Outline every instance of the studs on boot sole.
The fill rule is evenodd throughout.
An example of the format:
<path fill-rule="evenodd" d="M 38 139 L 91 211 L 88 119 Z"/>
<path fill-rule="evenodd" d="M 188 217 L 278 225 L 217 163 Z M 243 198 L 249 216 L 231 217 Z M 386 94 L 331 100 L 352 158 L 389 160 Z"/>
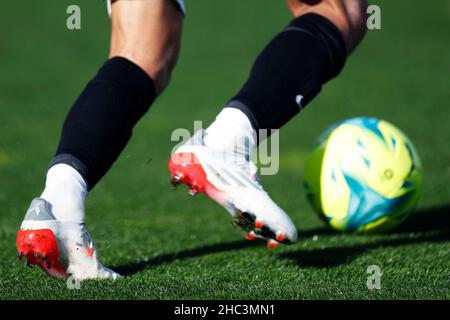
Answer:
<path fill-rule="evenodd" d="M 250 232 L 246 234 L 245 239 L 251 241 L 255 240 L 256 238 L 256 234 L 252 231 L 250 231 Z"/>
<path fill-rule="evenodd" d="M 183 175 L 179 173 L 176 173 L 173 177 L 172 175 L 171 181 L 170 181 L 173 187 L 175 187 L 175 188 L 180 184 L 183 177 Z"/>
<path fill-rule="evenodd" d="M 282 233 L 277 233 L 276 237 L 275 239 L 279 242 L 283 242 L 286 238 L 284 234 Z"/>
<path fill-rule="evenodd" d="M 279 242 L 276 241 L 271 239 L 272 240 L 268 240 L 267 243 L 267 247 L 270 249 L 274 249 L 278 246 Z"/>
<path fill-rule="evenodd" d="M 256 220 L 255 223 L 255 228 L 260 229 L 262 229 L 264 226 L 263 222 L 259 220 Z"/>
<path fill-rule="evenodd" d="M 194 196 L 196 196 L 199 192 L 199 187 L 195 185 L 190 185 L 189 188 L 189 192 L 188 190 L 189 195 Z"/>

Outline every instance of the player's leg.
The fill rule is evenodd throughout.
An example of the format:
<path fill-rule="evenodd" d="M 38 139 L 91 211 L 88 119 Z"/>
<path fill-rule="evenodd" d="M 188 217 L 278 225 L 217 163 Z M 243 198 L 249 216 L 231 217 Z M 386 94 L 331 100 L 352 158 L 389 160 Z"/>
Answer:
<path fill-rule="evenodd" d="M 228 105 L 240 109 L 250 118 L 255 129 L 278 129 L 298 113 L 318 94 L 325 83 L 339 74 L 345 63 L 347 56 L 361 39 L 365 32 L 366 0 L 286 0 L 294 16 L 294 20 L 266 46 L 257 59 L 253 67 L 248 80 Z"/>
<path fill-rule="evenodd" d="M 174 183 L 187 183 L 191 190 L 204 192 L 210 197 L 224 206 L 232 215 L 238 225 L 249 232 L 248 238 L 260 237 L 268 240 L 269 248 L 280 242 L 290 243 L 296 240 L 295 228 L 286 213 L 271 200 L 256 181 L 249 182 L 255 172 L 254 167 L 248 160 L 259 139 L 265 138 L 259 135 L 261 129 L 269 130 L 278 129 L 292 118 L 318 94 L 323 84 L 337 75 L 343 67 L 348 54 L 362 38 L 365 28 L 365 8 L 366 4 L 364 0 L 287 0 L 288 5 L 295 17 L 287 27 L 283 30 L 266 46 L 257 59 L 247 81 L 237 94 L 219 114 L 205 132 L 202 146 L 183 146 L 177 150 L 169 164 Z M 217 149 L 233 156 L 217 157 Z M 195 157 L 196 164 L 188 164 L 189 156 Z M 179 155 L 185 156 L 181 161 Z"/>
<path fill-rule="evenodd" d="M 41 196 L 33 201 L 23 222 L 17 238 L 19 255 L 25 255 L 29 264 L 37 264 L 51 275 L 63 275 L 71 274 L 80 279 L 88 278 L 117 277 L 115 273 L 103 267 L 98 261 L 93 243 L 85 227 L 85 217 L 84 202 L 88 193 L 106 173 L 120 154 L 131 136 L 133 127 L 146 112 L 157 96 L 167 85 L 179 52 L 183 15 L 176 1 L 157 0 L 133 1 L 120 0 L 112 2 L 112 28 L 110 57 L 88 84 L 67 115 L 56 154 L 48 170 L 45 188 Z"/>
<path fill-rule="evenodd" d="M 327 18 L 340 30 L 346 44 L 347 50 L 350 54 L 362 39 L 366 31 L 366 23 L 367 19 L 366 12 L 368 4 L 368 0 L 334 0 L 330 1 L 318 0 L 286 0 L 286 4 L 294 17 L 298 17 L 310 13 L 315 13 Z"/>
<path fill-rule="evenodd" d="M 183 20 L 183 14 L 179 6 L 175 0 L 165 1 L 146 0 L 144 1 L 122 1 L 114 1 L 112 7 L 112 29 L 110 51 L 110 58 L 117 57 L 125 57 L 139 66 L 150 76 L 154 83 L 157 94 L 161 93 L 168 84 L 170 79 L 171 73 L 176 63 L 180 48 L 180 43 Z"/>

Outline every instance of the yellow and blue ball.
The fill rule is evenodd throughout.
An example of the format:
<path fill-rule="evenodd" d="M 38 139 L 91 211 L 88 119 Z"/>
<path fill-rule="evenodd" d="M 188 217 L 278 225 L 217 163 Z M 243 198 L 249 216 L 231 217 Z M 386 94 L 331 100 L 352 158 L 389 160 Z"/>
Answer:
<path fill-rule="evenodd" d="M 339 231 L 360 233 L 385 231 L 394 228 L 406 219 L 415 207 L 421 191 L 423 176 L 421 162 L 414 146 L 405 134 L 393 125 L 385 121 L 374 118 L 361 117 L 349 119 L 334 125 L 328 129 L 320 136 L 306 162 L 304 178 L 304 184 L 308 198 L 313 206 L 323 219 L 333 228 Z"/>

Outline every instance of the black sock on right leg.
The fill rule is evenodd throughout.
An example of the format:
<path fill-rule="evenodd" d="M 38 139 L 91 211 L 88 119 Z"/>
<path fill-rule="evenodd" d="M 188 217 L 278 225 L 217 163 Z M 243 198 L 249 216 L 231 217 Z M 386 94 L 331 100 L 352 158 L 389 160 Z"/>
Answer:
<path fill-rule="evenodd" d="M 278 129 L 291 119 L 319 93 L 323 84 L 337 75 L 343 67 L 347 56 L 346 46 L 340 30 L 330 21 L 324 17 L 313 13 L 309 13 L 295 19 L 267 45 L 256 60 L 248 80 L 236 96 L 228 103 L 227 107 L 233 107 L 241 110 L 247 115 L 256 131 L 260 129 Z"/>
<path fill-rule="evenodd" d="M 153 81 L 141 68 L 132 62 L 122 57 L 116 57 L 107 61 L 86 87 L 71 109 L 65 121 L 56 155 L 49 167 L 60 163 L 64 163 L 72 166 L 82 175 L 86 182 L 90 191 L 109 169 L 125 147 L 131 136 L 133 127 L 149 108 L 156 96 Z"/>

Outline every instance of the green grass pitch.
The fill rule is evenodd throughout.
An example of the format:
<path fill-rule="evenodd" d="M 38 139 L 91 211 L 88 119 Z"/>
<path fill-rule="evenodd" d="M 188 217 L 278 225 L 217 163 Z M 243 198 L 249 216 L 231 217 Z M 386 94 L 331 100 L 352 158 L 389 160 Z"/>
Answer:
<path fill-rule="evenodd" d="M 282 1 L 240 0 L 220 1 L 199 0 L 189 1 L 181 57 L 170 86 L 135 130 L 133 139 L 111 171 L 90 195 L 87 204 L 87 222 L 103 263 L 127 276 L 117 282 L 85 281 L 79 290 L 68 290 L 65 281 L 46 277 L 38 268 L 30 269 L 16 259 L 15 235 L 31 199 L 42 191 L 47 165 L 54 153 L 63 119 L 73 101 L 106 58 L 109 38 L 109 23 L 102 0 L 57 1 L 14 1 L 5 3 L 0 11 L 0 26 L 3 31 L 0 50 L 0 299 L 360 299 L 450 299 L 450 194 L 449 101 L 448 78 L 450 69 L 448 31 L 450 27 L 450 4 L 447 0 L 425 1 L 372 1 L 382 9 L 382 29 L 369 31 L 364 41 L 348 61 L 343 73 L 325 87 L 319 97 L 281 131 L 281 153 L 280 170 L 277 175 L 261 177 L 266 189 L 292 217 L 299 230 L 299 243 L 268 251 L 263 242 L 245 242 L 242 232 L 231 227 L 228 213 L 202 195 L 191 199 L 184 187 L 175 192 L 170 188 L 167 160 L 174 143 L 169 140 L 174 128 L 193 128 L 193 120 L 203 120 L 206 126 L 243 82 L 258 51 L 291 19 Z M 306 201 L 302 187 L 304 161 L 310 145 L 322 130 L 334 122 L 353 116 L 377 116 L 395 124 L 408 134 L 417 147 L 424 163 L 425 179 L 423 194 L 416 214 L 405 226 L 389 234 L 372 236 L 340 235 L 327 230 Z M 82 9 L 82 30 L 69 32 L 66 27 L 66 7 L 77 3 Z M 369 265 L 381 266 L 381 290 L 369 290 L 366 285 Z"/>

